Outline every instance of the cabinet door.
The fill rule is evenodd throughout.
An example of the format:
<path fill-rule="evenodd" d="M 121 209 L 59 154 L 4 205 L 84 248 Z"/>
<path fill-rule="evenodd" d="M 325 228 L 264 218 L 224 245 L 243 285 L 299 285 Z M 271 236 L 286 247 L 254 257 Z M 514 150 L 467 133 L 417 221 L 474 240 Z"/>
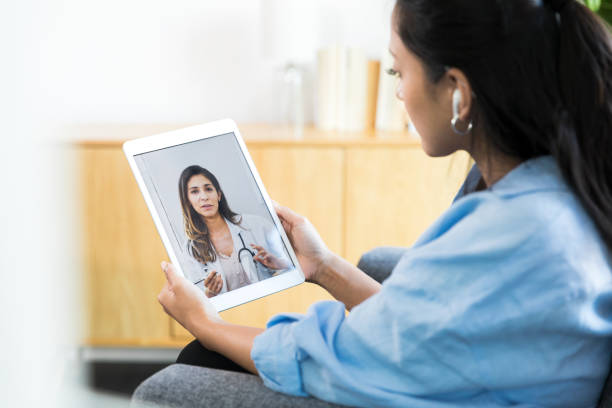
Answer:
<path fill-rule="evenodd" d="M 163 312 L 157 301 L 157 295 L 164 281 L 159 265 L 160 260 L 168 258 L 124 155 L 119 147 L 88 147 L 80 149 L 80 195 L 82 199 L 83 241 L 86 296 L 86 341 L 91 344 L 145 344 L 169 340 L 170 320 Z"/>
<path fill-rule="evenodd" d="M 252 146 L 249 150 L 270 197 L 274 200 L 309 218 L 331 250 L 341 254 L 343 246 L 342 240 L 343 154 L 341 148 L 273 147 Z M 315 284 L 305 283 L 298 286 L 237 307 L 222 313 L 223 318 L 233 323 L 263 327 L 269 318 L 281 312 L 294 312 L 303 313 L 315 301 L 332 298 L 327 292 Z M 173 334 L 180 338 L 190 337 L 188 333 L 177 324 L 173 322 Z"/>
<path fill-rule="evenodd" d="M 469 170 L 470 163 L 469 156 L 464 153 L 458 153 L 446 158 L 430 158 L 417 146 L 404 146 L 400 147 L 351 148 L 347 152 L 347 178 L 345 235 L 346 239 L 346 258 L 355 264 L 364 252 L 378 246 L 410 246 L 429 225 L 450 206 L 453 198 Z"/>

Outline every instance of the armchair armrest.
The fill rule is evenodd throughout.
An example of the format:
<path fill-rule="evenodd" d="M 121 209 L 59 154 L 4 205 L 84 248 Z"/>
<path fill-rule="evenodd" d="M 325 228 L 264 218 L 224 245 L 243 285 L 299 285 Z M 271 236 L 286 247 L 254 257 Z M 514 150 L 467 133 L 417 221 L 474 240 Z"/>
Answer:
<path fill-rule="evenodd" d="M 363 254 L 358 262 L 357 267 L 374 279 L 380 283 L 382 283 L 391 273 L 407 249 L 404 247 L 377 247 Z"/>

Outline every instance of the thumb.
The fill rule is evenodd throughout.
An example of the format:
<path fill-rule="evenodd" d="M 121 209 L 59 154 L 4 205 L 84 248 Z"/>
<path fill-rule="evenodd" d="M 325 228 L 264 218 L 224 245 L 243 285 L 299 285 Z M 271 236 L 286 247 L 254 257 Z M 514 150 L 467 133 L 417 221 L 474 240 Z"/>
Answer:
<path fill-rule="evenodd" d="M 292 225 L 298 221 L 300 217 L 298 217 L 300 216 L 288 208 L 280 205 L 278 203 L 274 202 L 274 206 L 278 216 L 283 220 Z"/>
<path fill-rule="evenodd" d="M 172 264 L 164 261 L 161 262 L 161 267 L 165 275 L 168 282 L 168 283 L 172 285 L 175 281 L 177 276 L 177 273 Z"/>

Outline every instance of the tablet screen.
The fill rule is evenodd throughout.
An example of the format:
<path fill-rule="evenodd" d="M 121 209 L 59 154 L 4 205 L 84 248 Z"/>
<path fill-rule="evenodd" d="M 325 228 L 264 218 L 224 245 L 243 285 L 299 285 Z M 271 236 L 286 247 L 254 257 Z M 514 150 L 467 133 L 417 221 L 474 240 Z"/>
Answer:
<path fill-rule="evenodd" d="M 134 160 L 139 169 L 176 254 L 186 277 L 211 298 L 290 271 L 295 267 L 265 203 L 261 192 L 233 133 L 221 135 L 135 155 Z"/>

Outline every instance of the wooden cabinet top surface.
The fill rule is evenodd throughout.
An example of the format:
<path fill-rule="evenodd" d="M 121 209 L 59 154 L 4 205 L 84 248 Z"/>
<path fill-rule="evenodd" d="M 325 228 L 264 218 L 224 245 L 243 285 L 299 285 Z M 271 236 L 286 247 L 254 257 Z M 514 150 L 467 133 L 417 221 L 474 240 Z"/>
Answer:
<path fill-rule="evenodd" d="M 301 138 L 294 137 L 293 129 L 289 126 L 270 124 L 238 124 L 239 128 L 243 137 L 248 144 L 254 146 L 296 146 L 319 147 L 342 147 L 365 146 L 370 147 L 409 146 L 420 147 L 420 139 L 413 133 L 407 132 L 386 132 L 371 130 L 359 132 L 325 131 L 317 129 L 312 126 L 305 127 Z M 65 132 L 67 139 L 77 146 L 106 148 L 119 147 L 127 140 L 183 128 L 194 124 L 159 124 L 157 125 L 85 125 L 70 127 Z"/>

